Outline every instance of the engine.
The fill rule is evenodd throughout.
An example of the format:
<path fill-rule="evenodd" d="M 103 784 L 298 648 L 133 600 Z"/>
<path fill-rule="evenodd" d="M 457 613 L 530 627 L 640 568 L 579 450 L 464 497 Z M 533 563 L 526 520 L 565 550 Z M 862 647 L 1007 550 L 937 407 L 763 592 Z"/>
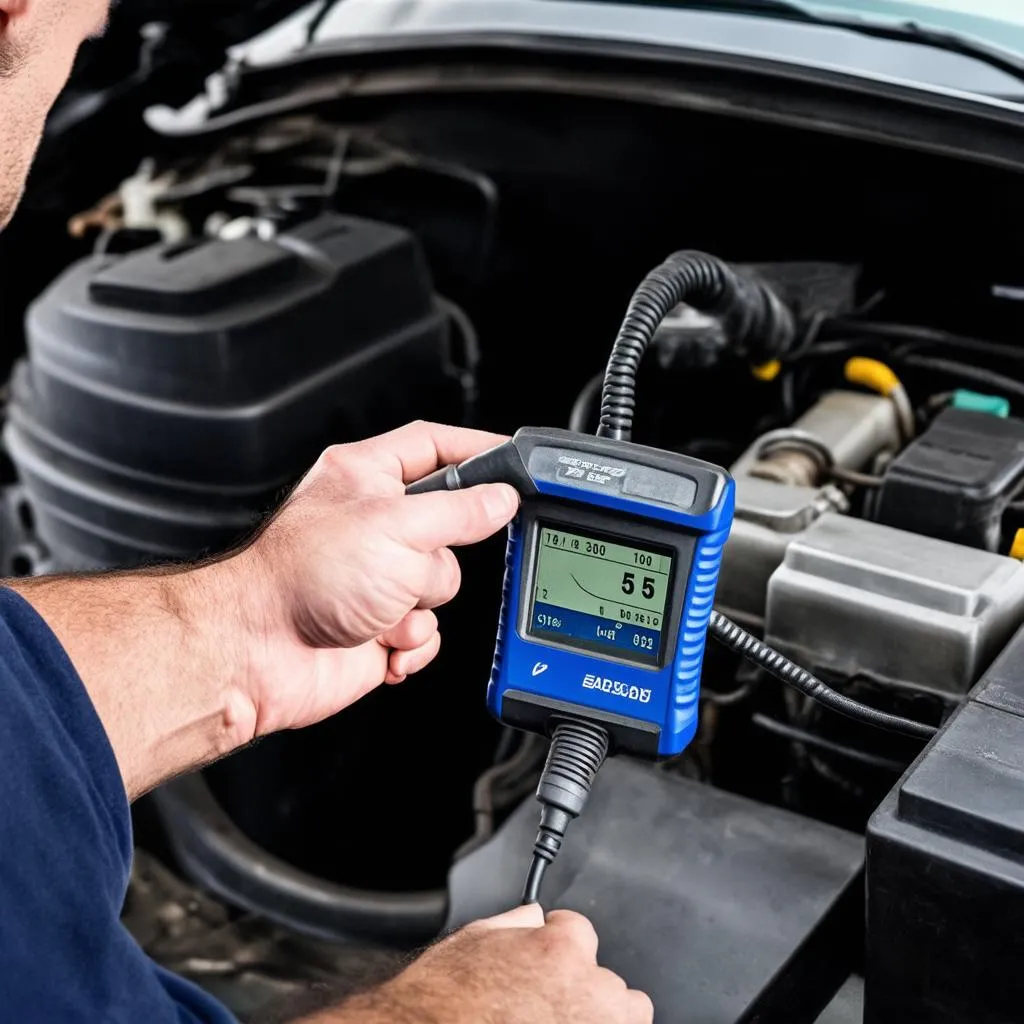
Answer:
<path fill-rule="evenodd" d="M 412 236 L 392 226 L 327 215 L 265 240 L 254 234 L 231 240 L 216 237 L 152 246 L 121 255 L 101 254 L 74 266 L 32 307 L 26 324 L 30 358 L 14 375 L 6 447 L 17 464 L 42 547 L 33 553 L 21 547 L 11 555 L 23 573 L 48 562 L 61 569 L 105 567 L 202 556 L 237 541 L 328 443 L 368 436 L 401 422 L 416 393 L 418 409 L 442 419 L 461 421 L 466 397 L 450 310 L 433 293 L 422 253 Z"/>
<path fill-rule="evenodd" d="M 827 393 L 792 426 L 762 436 L 731 468 L 738 482 L 738 519 L 728 551 L 721 602 L 740 618 L 761 624 L 768 642 L 833 679 L 870 682 L 889 690 L 949 697 L 965 694 L 1012 634 L 1024 613 L 1022 580 L 1017 561 L 1004 555 L 1001 522 L 1021 481 L 1024 423 L 958 407 L 944 408 L 918 436 L 905 439 L 894 397 L 839 390 Z M 852 514 L 856 489 L 870 502 L 865 515 Z"/>
<path fill-rule="evenodd" d="M 309 115 L 269 121 L 190 154 L 152 162 L 68 226 L 90 248 L 41 293 L 25 316 L 26 351 L 12 374 L 2 446 L 16 471 L 0 502 L 0 559 L 7 575 L 103 569 L 200 559 L 244 542 L 324 447 L 427 418 L 509 431 L 530 421 L 591 431 L 597 421 L 603 357 L 631 288 L 662 252 L 662 235 L 576 219 L 578 233 L 593 229 L 598 256 L 560 241 L 548 255 L 533 230 L 559 205 L 508 172 L 511 213 L 502 212 L 501 176 L 412 144 Z M 716 607 L 846 697 L 951 733 L 1024 621 L 1024 393 L 1015 346 L 913 321 L 921 303 L 874 265 L 786 259 L 733 264 L 792 315 L 794 343 L 778 354 L 731 346 L 737 324 L 682 303 L 660 322 L 640 373 L 635 440 L 725 465 L 736 481 L 736 517 L 722 569 Z M 548 744 L 495 726 L 484 714 L 483 685 L 494 640 L 501 552 L 493 545 L 462 554 L 466 591 L 441 624 L 458 638 L 421 685 L 452 687 L 444 717 L 416 690 L 380 694 L 302 736 L 280 736 L 154 793 L 138 816 L 142 865 L 127 908 L 157 957 L 209 985 L 234 983 L 252 952 L 246 921 L 263 921 L 276 956 L 299 937 L 372 960 L 515 901 L 516 859 L 536 821 L 530 800 Z M 591 909 L 618 969 L 689 1021 L 815 1020 L 845 978 L 862 969 L 864 833 L 879 844 L 886 798 L 922 751 L 921 742 L 838 716 L 720 647 L 705 662 L 699 735 L 683 755 L 655 766 L 613 761 L 551 882 L 558 900 Z M 364 850 L 346 826 L 401 783 L 401 811 L 381 823 L 377 853 Z M 203 918 L 174 931 L 151 905 L 153 886 Z M 258 997 L 296 962 L 269 957 Z M 211 936 L 234 928 L 227 955 Z M 800 1015 L 782 997 L 802 991 Z"/>

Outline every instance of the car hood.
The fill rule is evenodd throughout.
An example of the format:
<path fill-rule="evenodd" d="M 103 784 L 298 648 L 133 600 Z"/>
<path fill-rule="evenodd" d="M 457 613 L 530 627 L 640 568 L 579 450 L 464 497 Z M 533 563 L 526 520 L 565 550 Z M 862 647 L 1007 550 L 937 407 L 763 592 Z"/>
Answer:
<path fill-rule="evenodd" d="M 984 97 L 1018 97 L 1022 82 L 992 66 L 969 57 L 929 47 L 871 38 L 839 28 L 828 28 L 777 18 L 689 9 L 663 4 L 609 0 L 339 0 L 317 30 L 318 49 L 369 38 L 416 39 L 473 37 L 569 37 L 701 49 L 892 80 Z M 297 13 L 230 51 L 236 60 L 249 66 L 271 64 L 294 57 L 307 46 L 308 27 L 321 5 L 304 4 Z M 863 4 L 810 2 L 801 5 L 825 13 L 858 13 L 870 17 L 904 17 L 915 10 L 919 21 L 967 33 L 967 25 L 952 25 L 949 19 L 967 18 L 976 34 L 982 19 L 942 7 L 897 0 L 878 0 Z M 1024 24 L 1019 25 L 1021 51 L 1024 52 Z M 988 19 L 992 31 L 1004 22 Z"/>

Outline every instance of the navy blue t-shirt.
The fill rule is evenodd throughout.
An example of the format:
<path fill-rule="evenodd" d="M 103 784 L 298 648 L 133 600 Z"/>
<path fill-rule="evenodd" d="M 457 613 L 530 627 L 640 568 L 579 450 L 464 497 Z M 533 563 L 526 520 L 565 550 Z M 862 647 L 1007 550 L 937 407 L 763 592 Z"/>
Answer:
<path fill-rule="evenodd" d="M 27 602 L 9 590 L 0 589 L 0 954 L 0 1021 L 26 1024 L 230 1024 L 234 1020 L 224 1008 L 193 985 L 154 965 L 118 920 L 130 874 L 132 839 L 129 807 L 116 761 L 104 730 L 81 680 L 53 633 Z"/>

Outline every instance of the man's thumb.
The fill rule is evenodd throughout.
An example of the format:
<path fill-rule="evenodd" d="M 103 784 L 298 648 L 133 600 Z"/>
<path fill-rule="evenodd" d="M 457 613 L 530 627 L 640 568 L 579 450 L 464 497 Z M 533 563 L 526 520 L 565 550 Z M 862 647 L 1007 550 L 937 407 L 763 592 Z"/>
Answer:
<path fill-rule="evenodd" d="M 483 930 L 499 930 L 523 928 L 534 929 L 543 927 L 545 923 L 544 913 L 539 904 L 528 904 L 514 909 L 497 916 L 475 922 L 474 927 Z"/>
<path fill-rule="evenodd" d="M 454 492 L 437 492 L 407 496 L 402 500 L 403 532 L 407 541 L 419 550 L 430 551 L 445 547 L 473 544 L 485 539 L 504 527 L 515 515 L 519 506 L 519 494 L 508 484 L 485 484 Z"/>

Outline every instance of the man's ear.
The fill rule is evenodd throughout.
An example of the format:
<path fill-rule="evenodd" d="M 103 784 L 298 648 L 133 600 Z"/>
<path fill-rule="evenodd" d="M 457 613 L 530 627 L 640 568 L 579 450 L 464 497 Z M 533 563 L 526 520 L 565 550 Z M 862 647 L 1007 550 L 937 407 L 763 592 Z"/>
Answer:
<path fill-rule="evenodd" d="M 0 0 L 0 79 L 11 76 L 20 65 L 23 48 L 19 27 L 30 6 L 36 0 Z"/>
<path fill-rule="evenodd" d="M 0 0 L 0 18 L 4 23 L 22 16 L 30 5 L 30 0 Z"/>
<path fill-rule="evenodd" d="M 6 34 L 8 29 L 12 28 L 12 23 L 20 19 L 26 12 L 32 0 L 0 0 L 0 32 Z"/>

